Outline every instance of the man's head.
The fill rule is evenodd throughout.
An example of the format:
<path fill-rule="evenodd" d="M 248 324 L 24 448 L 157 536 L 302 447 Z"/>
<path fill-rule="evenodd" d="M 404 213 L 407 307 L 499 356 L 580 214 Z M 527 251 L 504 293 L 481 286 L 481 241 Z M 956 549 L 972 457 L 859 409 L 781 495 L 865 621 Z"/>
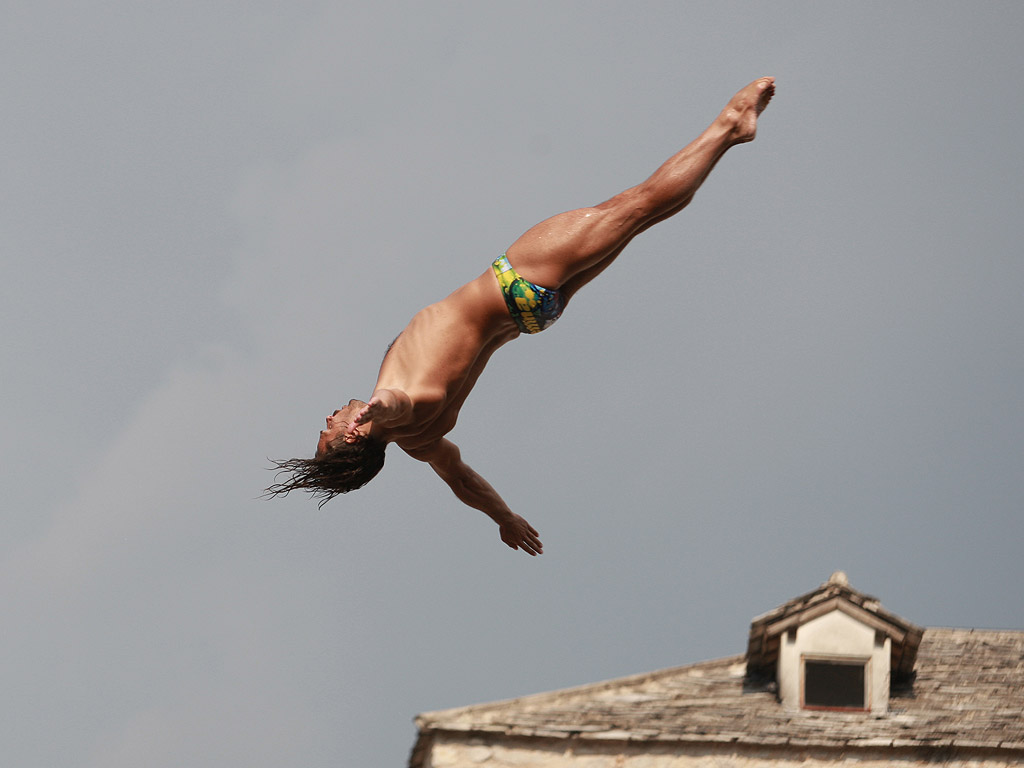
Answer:
<path fill-rule="evenodd" d="M 343 443 L 354 443 L 361 439 L 372 435 L 372 423 L 365 423 L 352 427 L 353 418 L 367 405 L 362 400 L 353 399 L 344 407 L 336 410 L 326 418 L 326 428 L 320 431 L 315 455 L 319 457 L 333 450 Z"/>
<path fill-rule="evenodd" d="M 284 472 L 290 475 L 285 481 L 272 484 L 266 491 L 269 496 L 286 495 L 293 490 L 305 490 L 320 498 L 320 507 L 335 496 L 360 488 L 378 474 L 384 463 L 387 442 L 376 435 L 372 422 L 351 426 L 352 419 L 366 403 L 353 399 L 345 408 L 337 410 L 326 419 L 326 429 L 321 430 L 314 458 L 307 459 L 299 458 L 273 462 L 278 473 Z"/>

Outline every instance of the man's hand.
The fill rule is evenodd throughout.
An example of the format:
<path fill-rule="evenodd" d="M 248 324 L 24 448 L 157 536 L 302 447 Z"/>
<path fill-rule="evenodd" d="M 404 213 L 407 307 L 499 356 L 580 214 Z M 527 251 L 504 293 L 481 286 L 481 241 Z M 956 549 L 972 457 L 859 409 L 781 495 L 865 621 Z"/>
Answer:
<path fill-rule="evenodd" d="M 412 404 L 408 396 L 400 390 L 388 389 L 381 389 L 374 392 L 368 403 L 355 414 L 348 426 L 346 432 L 346 437 L 355 437 L 359 426 L 374 421 L 383 426 L 392 426 L 408 417 L 412 410 Z"/>
<path fill-rule="evenodd" d="M 514 513 L 509 513 L 510 517 L 507 521 L 500 524 L 500 534 L 502 541 L 515 550 L 522 548 L 524 552 L 534 556 L 542 554 L 543 548 L 538 532 L 522 517 Z"/>
<path fill-rule="evenodd" d="M 356 413 L 349 425 L 346 434 L 348 436 L 355 435 L 357 427 L 367 422 L 381 419 L 386 410 L 378 395 L 374 395 L 368 403 Z"/>

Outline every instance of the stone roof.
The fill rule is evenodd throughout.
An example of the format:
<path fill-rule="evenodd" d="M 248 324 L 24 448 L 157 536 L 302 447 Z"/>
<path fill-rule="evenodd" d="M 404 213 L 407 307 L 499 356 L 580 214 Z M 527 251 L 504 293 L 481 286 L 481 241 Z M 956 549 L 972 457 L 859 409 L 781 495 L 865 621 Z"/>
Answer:
<path fill-rule="evenodd" d="M 843 749 L 913 748 L 918 749 L 1007 750 L 1019 756 L 1024 754 L 1024 631 L 1005 631 L 929 628 L 923 633 L 917 653 L 916 676 L 892 690 L 887 714 L 782 710 L 771 681 L 758 683 L 748 675 L 744 656 L 740 655 L 518 699 L 421 714 L 416 720 L 421 735 L 410 761 L 411 768 L 420 768 L 434 732 L 470 738 L 563 739 L 660 744 L 733 744 L 738 746 Z"/>

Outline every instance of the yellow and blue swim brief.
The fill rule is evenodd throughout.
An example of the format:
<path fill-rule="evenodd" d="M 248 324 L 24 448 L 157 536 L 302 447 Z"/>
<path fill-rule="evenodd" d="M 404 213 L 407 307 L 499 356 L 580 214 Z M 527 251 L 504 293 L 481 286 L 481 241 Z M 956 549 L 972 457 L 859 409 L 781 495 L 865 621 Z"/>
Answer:
<path fill-rule="evenodd" d="M 543 288 L 523 278 L 513 269 L 504 253 L 491 264 L 500 285 L 509 313 L 521 331 L 525 333 L 538 333 L 553 324 L 559 317 L 565 307 L 565 300 L 560 290 Z"/>

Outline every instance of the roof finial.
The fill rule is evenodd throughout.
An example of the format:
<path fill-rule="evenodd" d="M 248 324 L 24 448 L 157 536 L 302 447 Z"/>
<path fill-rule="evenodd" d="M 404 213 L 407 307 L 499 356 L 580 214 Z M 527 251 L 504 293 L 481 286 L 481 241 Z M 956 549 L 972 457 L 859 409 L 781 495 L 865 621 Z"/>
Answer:
<path fill-rule="evenodd" d="M 827 583 L 829 585 L 834 585 L 844 587 L 849 586 L 849 581 L 847 575 L 842 571 L 835 571 L 830 576 Z"/>

